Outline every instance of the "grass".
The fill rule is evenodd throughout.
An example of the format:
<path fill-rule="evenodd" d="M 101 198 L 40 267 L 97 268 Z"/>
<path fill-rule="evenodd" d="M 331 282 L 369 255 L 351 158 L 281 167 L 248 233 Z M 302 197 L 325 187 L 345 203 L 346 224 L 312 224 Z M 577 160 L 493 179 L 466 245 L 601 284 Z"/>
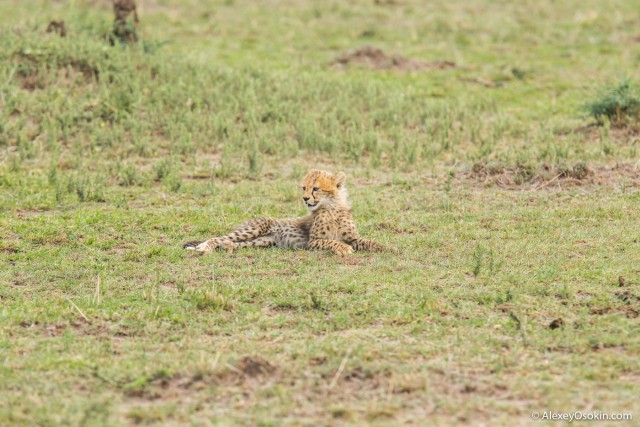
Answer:
<path fill-rule="evenodd" d="M 0 6 L 0 200 L 0 392 L 1 425 L 255 425 L 412 424 L 530 424 L 530 412 L 588 410 L 640 414 L 637 318 L 640 307 L 640 255 L 636 213 L 640 207 L 637 122 L 632 116 L 619 126 L 583 117 L 582 106 L 594 100 L 594 89 L 616 80 L 625 69 L 630 82 L 638 81 L 638 53 L 629 21 L 637 12 L 634 2 L 616 1 L 616 14 L 603 2 L 436 2 L 428 7 L 417 1 L 308 3 L 282 0 L 248 3 L 144 1 L 138 45 L 110 47 L 107 36 L 113 25 L 108 2 L 3 2 Z M 288 217 L 304 213 L 297 194 L 298 179 L 311 167 L 346 171 L 356 218 L 363 236 L 400 248 L 400 255 L 358 253 L 343 259 L 321 251 L 243 250 L 200 257 L 181 249 L 182 242 L 224 233 L 252 216 Z M 453 69 L 403 72 L 331 67 L 335 56 L 370 44 L 412 59 L 455 61 Z M 52 19 L 65 19 L 67 38 L 43 31 Z"/>
<path fill-rule="evenodd" d="M 637 90 L 627 78 L 618 83 L 602 89 L 595 100 L 585 105 L 584 109 L 600 123 L 602 123 L 606 120 L 619 124 L 623 124 L 628 120 L 636 122 L 640 113 L 640 97 Z"/>

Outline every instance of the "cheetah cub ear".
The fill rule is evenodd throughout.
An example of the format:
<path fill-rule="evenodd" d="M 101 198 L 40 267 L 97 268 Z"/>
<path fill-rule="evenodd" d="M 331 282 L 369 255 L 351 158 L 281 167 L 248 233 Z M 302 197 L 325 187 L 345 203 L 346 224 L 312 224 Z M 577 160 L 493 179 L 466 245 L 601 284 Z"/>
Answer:
<path fill-rule="evenodd" d="M 346 181 L 346 174 L 343 172 L 339 172 L 336 176 L 336 182 L 337 188 L 339 188 L 343 187 Z"/>

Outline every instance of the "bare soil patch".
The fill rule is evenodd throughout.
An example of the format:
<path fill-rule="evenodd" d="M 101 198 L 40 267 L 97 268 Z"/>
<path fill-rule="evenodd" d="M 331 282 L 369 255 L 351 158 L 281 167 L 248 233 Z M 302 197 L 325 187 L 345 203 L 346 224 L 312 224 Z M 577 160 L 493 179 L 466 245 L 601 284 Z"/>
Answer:
<path fill-rule="evenodd" d="M 390 231 L 395 233 L 406 234 L 414 234 L 414 232 L 415 231 L 404 228 L 395 225 L 390 223 L 379 223 L 377 226 L 378 230 L 386 231 Z"/>
<path fill-rule="evenodd" d="M 473 78 L 461 78 L 460 81 L 470 83 L 474 83 L 479 84 L 488 88 L 494 88 L 504 86 L 504 82 L 496 82 L 490 79 L 482 77 L 475 77 Z"/>
<path fill-rule="evenodd" d="M 332 66 L 340 69 L 344 69 L 352 65 L 359 65 L 374 70 L 411 71 L 422 71 L 436 69 L 446 69 L 455 68 L 456 64 L 450 61 L 445 60 L 423 61 L 410 59 L 397 54 L 388 54 L 379 48 L 369 46 L 365 46 L 354 51 L 343 54 L 339 56 L 332 62 Z"/>
<path fill-rule="evenodd" d="M 640 142 L 640 122 L 636 123 L 631 123 L 623 121 L 612 123 L 610 128 L 605 130 L 604 128 L 596 123 L 592 123 L 588 125 L 577 128 L 574 132 L 583 136 L 589 141 L 597 141 L 601 140 L 604 131 L 612 141 L 624 143 L 636 143 Z"/>
<path fill-rule="evenodd" d="M 279 367 L 260 356 L 245 356 L 233 365 L 229 364 L 225 367 L 211 372 L 181 373 L 169 375 L 164 371 L 157 372 L 139 382 L 136 380 L 128 384 L 120 384 L 125 394 L 141 401 L 168 400 L 198 392 L 213 387 L 241 387 L 245 393 L 255 392 L 261 385 L 280 379 L 279 372 Z"/>
<path fill-rule="evenodd" d="M 343 257 L 339 260 L 341 261 L 343 265 L 355 266 L 363 264 L 363 260 L 359 258 L 351 257 Z"/>
<path fill-rule="evenodd" d="M 470 172 L 466 174 L 466 178 L 480 183 L 485 186 L 495 186 L 507 189 L 521 189 L 525 186 L 530 186 L 532 190 L 552 189 L 591 186 L 619 186 L 624 185 L 625 188 L 640 188 L 640 169 L 637 165 L 623 164 L 618 164 L 611 166 L 588 167 L 584 162 L 579 162 L 571 166 L 553 166 L 545 164 L 538 167 L 525 165 L 507 166 L 498 162 L 476 163 Z"/>
<path fill-rule="evenodd" d="M 43 89 L 53 84 L 60 85 L 69 86 L 75 82 L 78 76 L 83 80 L 85 84 L 90 84 L 94 81 L 98 81 L 99 77 L 99 70 L 95 67 L 85 61 L 72 59 L 49 64 L 43 64 L 40 59 L 28 54 L 21 54 L 16 57 L 18 62 L 23 65 L 17 72 L 20 86 L 23 90 L 31 91 L 38 89 Z"/>
<path fill-rule="evenodd" d="M 253 378 L 265 375 L 271 375 L 277 371 L 277 367 L 261 356 L 245 356 L 236 364 L 235 368 L 244 376 Z"/>

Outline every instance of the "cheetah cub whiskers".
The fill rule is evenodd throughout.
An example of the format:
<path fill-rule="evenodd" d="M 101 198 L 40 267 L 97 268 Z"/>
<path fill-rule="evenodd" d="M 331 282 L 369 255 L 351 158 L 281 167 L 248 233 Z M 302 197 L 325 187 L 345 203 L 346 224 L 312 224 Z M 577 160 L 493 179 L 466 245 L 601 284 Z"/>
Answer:
<path fill-rule="evenodd" d="M 262 217 L 246 221 L 228 235 L 212 238 L 203 242 L 191 242 L 184 245 L 185 249 L 206 253 L 216 249 L 232 250 L 245 247 L 265 247 L 276 246 L 282 248 L 288 248 L 318 250 L 330 250 L 341 256 L 350 254 L 354 251 L 388 251 L 397 252 L 396 248 L 388 248 L 373 241 L 361 238 L 354 223 L 351 207 L 347 199 L 347 191 L 345 187 L 346 175 L 342 172 L 335 175 L 329 172 L 318 170 L 311 170 L 305 175 L 301 186 L 302 198 L 310 213 L 300 218 L 278 219 Z"/>

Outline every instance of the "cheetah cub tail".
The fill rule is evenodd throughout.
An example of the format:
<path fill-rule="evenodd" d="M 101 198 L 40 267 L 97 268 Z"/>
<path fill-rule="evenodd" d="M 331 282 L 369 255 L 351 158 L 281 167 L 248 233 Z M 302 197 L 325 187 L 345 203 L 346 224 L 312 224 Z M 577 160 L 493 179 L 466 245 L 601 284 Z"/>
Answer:
<path fill-rule="evenodd" d="M 196 250 L 197 246 L 204 242 L 196 241 L 191 241 L 184 244 L 183 247 L 186 250 Z"/>

